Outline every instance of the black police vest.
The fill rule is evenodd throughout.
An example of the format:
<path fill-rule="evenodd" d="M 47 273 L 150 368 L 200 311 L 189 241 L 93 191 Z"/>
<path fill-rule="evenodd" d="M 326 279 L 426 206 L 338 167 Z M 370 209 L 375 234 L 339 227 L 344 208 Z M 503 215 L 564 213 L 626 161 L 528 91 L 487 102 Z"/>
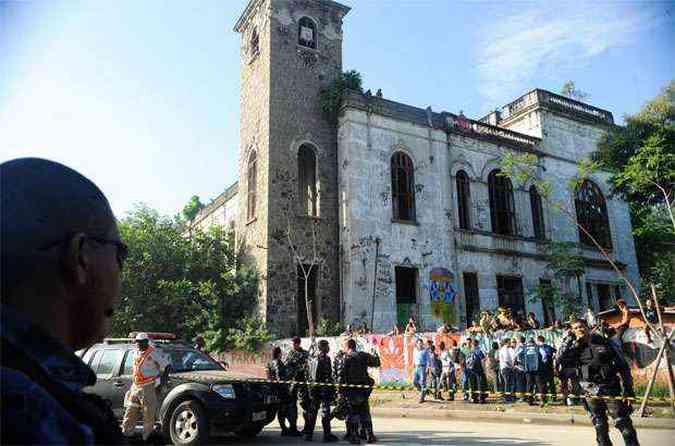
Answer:
<path fill-rule="evenodd" d="M 600 385 L 614 385 L 619 383 L 617 375 L 618 369 L 615 363 L 615 353 L 611 345 L 603 338 L 594 336 L 586 346 L 582 348 L 579 354 L 580 374 L 582 381 L 590 382 Z"/>

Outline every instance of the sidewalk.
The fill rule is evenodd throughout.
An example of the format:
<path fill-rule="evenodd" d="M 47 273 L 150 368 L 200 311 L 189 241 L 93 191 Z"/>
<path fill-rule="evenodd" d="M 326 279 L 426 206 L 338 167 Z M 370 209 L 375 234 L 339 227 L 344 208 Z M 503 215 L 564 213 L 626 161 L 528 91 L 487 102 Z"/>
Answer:
<path fill-rule="evenodd" d="M 407 418 L 438 419 L 457 419 L 475 421 L 502 423 L 527 423 L 545 425 L 576 425 L 591 426 L 591 421 L 582 406 L 567 407 L 557 404 L 549 405 L 545 407 L 531 406 L 524 403 L 508 404 L 490 402 L 482 405 L 469 403 L 462 401 L 437 401 L 429 399 L 424 403 L 418 403 L 418 394 L 414 392 L 376 392 L 371 395 L 371 411 L 374 416 Z M 638 428 L 671 429 L 675 430 L 675 420 L 668 406 L 649 407 L 652 416 L 645 418 L 632 417 L 634 425 Z"/>

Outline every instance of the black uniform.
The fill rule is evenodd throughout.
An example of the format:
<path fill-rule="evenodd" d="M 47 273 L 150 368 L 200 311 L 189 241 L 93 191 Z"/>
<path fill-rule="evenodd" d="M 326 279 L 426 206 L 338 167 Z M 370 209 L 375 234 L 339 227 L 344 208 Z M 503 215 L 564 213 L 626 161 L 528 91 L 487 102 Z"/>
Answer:
<path fill-rule="evenodd" d="M 348 387 L 344 389 L 344 394 L 347 404 L 347 434 L 351 442 L 357 444 L 360 442 L 358 436 L 358 430 L 359 424 L 364 428 L 369 443 L 375 441 L 368 400 L 372 390 L 373 380 L 368 374 L 368 367 L 380 367 L 380 360 L 378 356 L 363 352 L 352 351 L 345 354 L 344 361 L 343 371 L 340 377 L 340 383 L 345 384 L 354 384 L 370 386 L 366 388 L 352 388 Z"/>
<path fill-rule="evenodd" d="M 571 333 L 563 338 L 559 348 L 555 355 L 554 366 L 559 376 L 561 384 L 561 391 L 563 395 L 563 400 L 565 400 L 569 394 L 578 394 L 579 391 L 578 386 L 579 375 L 576 364 L 575 351 L 576 339 Z"/>
<path fill-rule="evenodd" d="M 289 386 L 289 397 L 288 416 L 291 431 L 297 431 L 297 405 L 298 399 L 303 410 L 303 414 L 306 421 L 308 416 L 307 411 L 309 407 L 309 398 L 307 384 L 293 384 Z M 300 347 L 299 350 L 291 349 L 287 355 L 285 362 L 288 372 L 288 379 L 293 381 L 306 382 L 307 376 L 307 364 L 309 353 Z"/>
<path fill-rule="evenodd" d="M 598 446 L 611 446 L 607 413 L 611 416 L 617 429 L 621 432 L 626 446 L 639 446 L 638 439 L 630 417 L 631 409 L 624 401 L 607 399 L 591 398 L 595 396 L 617 396 L 634 397 L 633 384 L 630 368 L 623 355 L 608 339 L 594 333 L 587 344 L 581 340 L 574 345 L 574 355 L 580 378 L 580 386 L 587 397 L 584 403 L 596 430 L 596 437 Z"/>
<path fill-rule="evenodd" d="M 321 409 L 321 415 L 324 438 L 325 441 L 334 441 L 338 439 L 331 434 L 331 412 L 330 408 L 331 404 L 335 399 L 335 388 L 332 386 L 311 386 L 309 392 L 310 401 L 306 414 L 304 431 L 306 438 L 311 439 L 314 430 L 319 409 Z M 325 352 L 320 352 L 310 359 L 308 365 L 308 377 L 310 382 L 315 383 L 333 383 L 331 358 Z"/>
<path fill-rule="evenodd" d="M 274 387 L 276 395 L 279 398 L 278 421 L 282 431 L 282 435 L 286 435 L 292 427 L 297 425 L 297 409 L 294 408 L 295 412 L 295 416 L 291 420 L 290 409 L 291 399 L 287 384 L 279 384 Z M 267 364 L 267 379 L 275 381 L 284 381 L 288 379 L 288 372 L 287 368 L 281 359 L 274 359 Z M 286 420 L 289 420 L 289 427 L 286 426 Z"/>

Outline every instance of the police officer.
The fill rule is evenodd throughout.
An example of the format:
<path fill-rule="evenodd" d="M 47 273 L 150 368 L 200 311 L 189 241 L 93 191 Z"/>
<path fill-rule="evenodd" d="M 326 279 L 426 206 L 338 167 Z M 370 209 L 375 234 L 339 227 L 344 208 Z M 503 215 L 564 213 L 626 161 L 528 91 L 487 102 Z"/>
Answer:
<path fill-rule="evenodd" d="M 157 389 L 160 385 L 168 363 L 162 354 L 149 344 L 149 336 L 145 333 L 138 333 L 135 338 L 137 346 L 133 363 L 133 382 L 130 390 L 126 393 L 124 402 L 125 410 L 122 428 L 122 432 L 126 435 L 132 435 L 137 421 L 142 411 L 143 419 L 143 440 L 147 440 L 153 431 L 157 409 L 159 405 Z"/>
<path fill-rule="evenodd" d="M 572 323 L 571 328 L 577 340 L 574 347 L 574 357 L 580 373 L 580 385 L 587 397 L 584 404 L 591 417 L 596 433 L 597 445 L 602 446 L 611 446 L 607 413 L 613 418 L 616 428 L 620 430 L 626 446 L 640 446 L 630 416 L 632 409 L 630 402 L 624 400 L 614 399 L 592 398 L 605 396 L 614 397 L 622 395 L 623 386 L 623 397 L 634 397 L 633 383 L 630 369 L 621 352 L 616 349 L 607 339 L 599 335 L 591 333 L 585 320 L 579 319 Z"/>
<path fill-rule="evenodd" d="M 310 403 L 305 421 L 304 433 L 306 441 L 312 441 L 313 434 L 319 409 L 321 410 L 321 415 L 323 431 L 323 442 L 333 442 L 339 439 L 331 433 L 331 412 L 330 407 L 332 402 L 335 398 L 335 388 L 332 386 L 325 386 L 317 385 L 311 387 L 309 393 L 310 399 Z M 322 383 L 333 384 L 332 367 L 331 360 L 328 355 L 329 349 L 328 341 L 322 339 L 318 344 L 318 354 L 313 356 L 309 361 L 308 374 L 309 381 L 313 383 Z"/>
<path fill-rule="evenodd" d="M 290 396 L 287 384 L 279 384 L 275 386 L 276 394 L 280 402 L 277 414 L 278 420 L 281 430 L 281 436 L 301 436 L 297 429 L 291 430 L 286 424 L 287 419 L 291 427 L 296 425 L 297 415 L 297 408 L 291 408 Z M 288 378 L 288 370 L 281 358 L 281 348 L 277 346 L 272 349 L 272 359 L 267 365 L 267 379 L 274 381 L 286 381 Z M 290 412 L 294 409 L 296 415 L 291 423 Z"/>
<path fill-rule="evenodd" d="M 285 361 L 284 361 L 288 371 L 288 379 L 302 383 L 306 382 L 307 376 L 307 365 L 309 353 L 301 347 L 301 339 L 297 336 L 292 339 L 292 348 L 287 354 Z M 288 418 L 290 426 L 289 431 L 290 436 L 301 436 L 297 429 L 297 404 L 299 399 L 303 411 L 303 415 L 306 423 L 308 416 L 307 410 L 309 407 L 309 399 L 308 390 L 306 384 L 291 384 L 289 387 L 290 396 Z"/>
<path fill-rule="evenodd" d="M 347 437 L 351 444 L 360 444 L 358 429 L 360 424 L 365 431 L 367 443 L 376 443 L 376 438 L 373 429 L 368 400 L 372 387 L 362 388 L 354 388 L 348 387 L 343 390 L 347 404 Z M 380 367 L 380 360 L 377 354 L 372 354 L 356 351 L 356 343 L 354 339 L 348 339 L 346 348 L 343 371 L 340 377 L 340 384 L 346 384 L 372 386 L 373 382 L 368 373 L 368 367 Z"/>

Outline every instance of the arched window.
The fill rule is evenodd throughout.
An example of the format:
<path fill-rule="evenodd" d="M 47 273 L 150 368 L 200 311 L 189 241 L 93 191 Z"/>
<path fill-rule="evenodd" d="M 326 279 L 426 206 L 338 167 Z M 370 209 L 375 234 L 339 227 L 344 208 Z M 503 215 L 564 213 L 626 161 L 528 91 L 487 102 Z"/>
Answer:
<path fill-rule="evenodd" d="M 305 47 L 315 49 L 317 48 L 317 37 L 316 26 L 313 20 L 307 17 L 303 17 L 299 20 L 298 27 L 298 44 Z"/>
<path fill-rule="evenodd" d="M 396 152 L 391 159 L 392 202 L 393 208 L 393 220 L 415 221 L 414 169 L 412 161 L 409 156 L 402 152 Z"/>
<path fill-rule="evenodd" d="M 462 229 L 470 229 L 471 225 L 470 216 L 470 184 L 468 176 L 463 170 L 459 170 L 456 175 L 457 202 L 457 206 L 459 222 L 459 227 Z"/>
<path fill-rule="evenodd" d="M 251 33 L 250 44 L 250 56 L 252 57 L 256 56 L 259 52 L 259 36 L 256 28 L 253 28 Z"/>
<path fill-rule="evenodd" d="M 575 204 L 577 217 L 577 221 L 603 248 L 612 248 L 611 236 L 605 200 L 599 188 L 591 181 L 585 180 L 576 191 Z M 582 243 L 588 245 L 594 245 L 590 237 L 583 231 L 579 228 L 579 236 Z"/>
<path fill-rule="evenodd" d="M 256 201 L 257 179 L 257 168 L 256 153 L 254 150 L 249 157 L 247 165 L 247 219 L 250 220 L 256 216 Z"/>
<path fill-rule="evenodd" d="M 536 186 L 532 185 L 529 190 L 534 235 L 537 240 L 545 240 L 545 225 L 543 213 L 542 200 L 540 195 L 537 190 Z"/>
<path fill-rule="evenodd" d="M 314 216 L 318 216 L 317 195 L 316 154 L 314 148 L 304 143 L 299 149 L 298 154 L 298 170 L 299 198 L 304 215 Z"/>
<path fill-rule="evenodd" d="M 491 172 L 488 177 L 489 195 L 491 214 L 492 232 L 504 235 L 515 235 L 515 212 L 512 183 L 508 177 L 499 175 L 500 170 L 496 169 Z"/>

